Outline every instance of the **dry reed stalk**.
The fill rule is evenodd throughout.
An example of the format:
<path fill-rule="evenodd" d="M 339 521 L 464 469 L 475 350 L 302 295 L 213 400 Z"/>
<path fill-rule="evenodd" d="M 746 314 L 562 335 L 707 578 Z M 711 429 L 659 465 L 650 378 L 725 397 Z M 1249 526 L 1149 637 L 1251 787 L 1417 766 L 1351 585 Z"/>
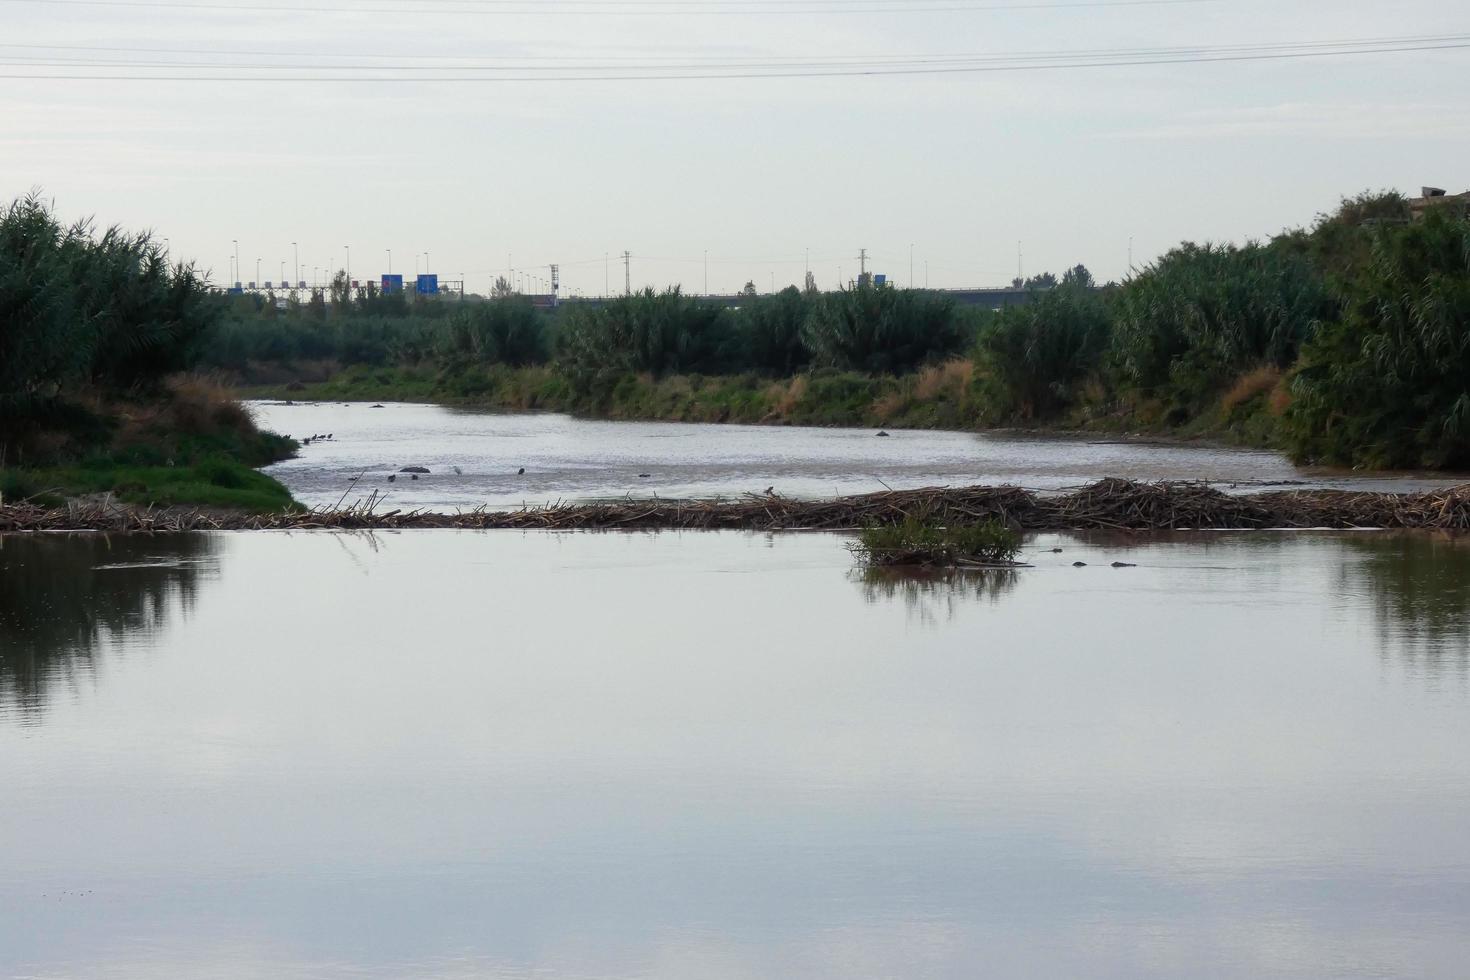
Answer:
<path fill-rule="evenodd" d="M 751 493 L 735 500 L 628 500 L 588 504 L 558 504 L 507 511 L 475 510 L 452 514 L 397 509 L 379 514 L 383 499 L 376 493 L 345 507 L 263 515 L 181 507 L 141 509 L 91 502 L 50 509 L 26 501 L 0 506 L 0 532 L 86 530 L 153 533 L 200 530 L 331 529 L 403 529 L 428 528 L 574 530 L 855 530 L 875 524 L 895 524 L 917 514 L 942 523 L 963 524 L 997 520 L 1020 530 L 1137 530 L 1303 528 L 1412 528 L 1470 530 L 1470 485 L 1418 493 L 1393 494 L 1361 491 L 1295 490 L 1232 495 L 1200 483 L 1139 483 L 1111 478 L 1070 492 L 1041 493 L 1016 487 L 947 487 L 889 491 L 817 501 Z"/>

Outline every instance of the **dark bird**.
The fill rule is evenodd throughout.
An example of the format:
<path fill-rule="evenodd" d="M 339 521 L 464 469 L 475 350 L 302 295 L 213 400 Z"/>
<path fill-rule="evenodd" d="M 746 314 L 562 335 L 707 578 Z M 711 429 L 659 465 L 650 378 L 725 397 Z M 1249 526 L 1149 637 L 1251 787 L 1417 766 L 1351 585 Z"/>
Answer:
<path fill-rule="evenodd" d="M 647 473 L 640 473 L 638 478 L 645 479 L 650 478 L 651 474 Z"/>
<path fill-rule="evenodd" d="M 524 467 L 521 467 L 518 471 L 518 475 L 524 475 L 526 471 Z"/>
<path fill-rule="evenodd" d="M 881 430 L 876 434 L 878 438 L 879 437 L 890 437 L 890 434 L 885 431 Z"/>
<path fill-rule="evenodd" d="M 774 496 L 775 494 L 773 485 L 768 487 L 766 491 L 765 490 L 766 495 L 770 496 Z"/>
<path fill-rule="evenodd" d="M 388 477 L 388 482 L 392 483 L 396 481 L 396 475 L 391 475 L 391 473 Z"/>
<path fill-rule="evenodd" d="M 418 474 L 413 474 L 412 473 L 411 478 L 413 481 L 417 481 L 419 478 Z"/>

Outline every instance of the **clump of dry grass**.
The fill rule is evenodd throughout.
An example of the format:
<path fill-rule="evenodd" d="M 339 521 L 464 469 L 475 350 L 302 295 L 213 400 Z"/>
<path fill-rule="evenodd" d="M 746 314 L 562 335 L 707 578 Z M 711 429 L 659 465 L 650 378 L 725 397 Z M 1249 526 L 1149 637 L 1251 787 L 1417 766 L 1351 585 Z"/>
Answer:
<path fill-rule="evenodd" d="M 914 397 L 920 401 L 933 401 L 942 394 L 948 394 L 958 399 L 963 396 L 974 379 L 975 369 L 974 363 L 967 359 L 952 359 L 941 364 L 928 366 L 919 372 L 914 389 Z"/>
<path fill-rule="evenodd" d="M 807 394 L 808 384 L 806 376 L 798 375 L 785 384 L 778 382 L 772 384 L 767 390 L 773 403 L 772 412 L 779 417 L 789 417 Z"/>
<path fill-rule="evenodd" d="M 902 392 L 890 392 L 876 399 L 871 407 L 871 412 L 876 421 L 886 423 L 896 417 L 907 407 L 908 399 Z"/>
<path fill-rule="evenodd" d="M 158 420 L 174 431 L 194 434 L 209 433 L 224 430 L 239 433 L 253 433 L 254 421 L 248 409 L 236 399 L 231 390 L 217 377 L 197 375 L 182 375 L 170 379 L 165 383 L 169 396 L 159 409 Z"/>
<path fill-rule="evenodd" d="M 1291 406 L 1293 399 L 1288 378 L 1283 377 L 1273 389 L 1268 397 L 1267 406 L 1270 413 L 1277 418 L 1283 417 Z"/>
<path fill-rule="evenodd" d="M 1222 396 L 1221 404 L 1224 414 L 1229 415 L 1242 405 L 1280 386 L 1282 379 L 1282 372 L 1274 366 L 1263 366 L 1241 375 L 1230 389 Z"/>

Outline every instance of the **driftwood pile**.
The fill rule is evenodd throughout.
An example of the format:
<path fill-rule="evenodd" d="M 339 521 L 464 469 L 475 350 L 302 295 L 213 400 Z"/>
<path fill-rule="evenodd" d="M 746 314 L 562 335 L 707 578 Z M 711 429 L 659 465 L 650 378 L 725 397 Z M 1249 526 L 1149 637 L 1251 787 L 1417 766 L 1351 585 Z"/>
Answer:
<path fill-rule="evenodd" d="M 819 500 L 790 498 L 772 494 L 710 501 L 628 499 L 607 503 L 564 504 L 507 511 L 476 510 L 452 514 L 387 509 L 376 495 L 345 508 L 259 515 L 215 509 L 125 507 L 102 502 L 50 509 L 24 502 L 0 506 L 0 532 L 86 530 L 157 533 L 210 530 L 405 529 L 659 530 L 663 529 L 842 530 L 899 523 L 911 516 L 942 523 L 968 523 L 997 519 L 1018 530 L 1134 530 L 1304 528 L 1385 528 L 1470 529 L 1470 486 L 1404 494 L 1325 490 L 1292 490 L 1233 495 L 1201 483 L 1141 483 L 1110 479 L 1070 492 L 1044 493 L 1006 486 L 915 489 Z"/>

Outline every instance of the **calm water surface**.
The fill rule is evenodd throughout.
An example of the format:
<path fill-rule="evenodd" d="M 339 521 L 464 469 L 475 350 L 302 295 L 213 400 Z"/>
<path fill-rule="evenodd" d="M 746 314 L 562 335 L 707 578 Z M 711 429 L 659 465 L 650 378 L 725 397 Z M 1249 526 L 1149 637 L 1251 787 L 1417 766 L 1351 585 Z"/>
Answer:
<path fill-rule="evenodd" d="M 233 978 L 1310 977 L 1464 977 L 1470 951 L 1470 541 L 1384 534 L 1208 535 L 1124 539 L 1037 537 L 1027 547 L 1037 567 L 991 578 L 862 578 L 836 535 L 419 533 L 398 535 L 268 534 L 165 538 L 7 537 L 0 548 L 0 977 Z"/>
<path fill-rule="evenodd" d="M 377 409 L 362 403 L 252 404 L 263 426 L 298 437 L 332 434 L 335 440 L 303 447 L 299 457 L 267 469 L 303 502 L 314 507 L 354 500 L 374 490 L 390 494 L 388 506 L 438 510 L 627 496 L 708 497 L 774 490 L 787 495 L 812 497 L 939 485 L 1008 484 L 1043 489 L 1079 486 L 1108 476 L 1145 480 L 1197 480 L 1246 487 L 1294 480 L 1321 486 L 1408 489 L 1466 481 L 1413 476 L 1365 477 L 1299 469 L 1279 454 L 1204 446 L 1131 443 L 954 432 L 894 431 L 890 438 L 876 438 L 875 430 L 593 421 L 549 414 L 496 414 L 422 405 L 389 404 Z M 390 485 L 387 478 L 406 466 L 423 466 L 432 472 L 416 481 L 401 475 Z"/>

